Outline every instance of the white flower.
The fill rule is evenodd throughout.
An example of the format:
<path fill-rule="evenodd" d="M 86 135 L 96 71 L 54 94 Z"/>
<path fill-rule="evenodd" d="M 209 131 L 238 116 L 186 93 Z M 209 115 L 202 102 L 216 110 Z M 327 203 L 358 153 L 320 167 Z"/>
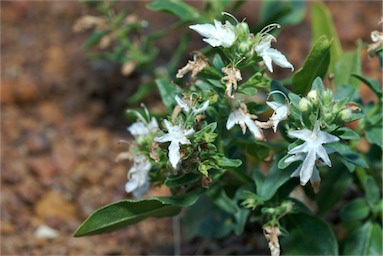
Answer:
<path fill-rule="evenodd" d="M 286 68 L 291 68 L 292 72 L 294 69 L 293 65 L 286 59 L 286 58 L 282 53 L 275 49 L 271 48 L 271 41 L 276 39 L 271 35 L 269 34 L 265 34 L 261 39 L 259 43 L 255 46 L 255 50 L 260 57 L 262 57 L 263 60 L 266 66 L 270 72 L 273 72 L 272 61 L 273 61 L 279 66 Z"/>
<path fill-rule="evenodd" d="M 226 125 L 226 127 L 228 130 L 232 128 L 235 124 L 239 124 L 241 126 L 243 134 L 245 133 L 247 128 L 249 129 L 256 139 L 262 140 L 264 139 L 262 131 L 255 123 L 252 119 L 252 118 L 256 118 L 256 116 L 249 114 L 246 109 L 246 105 L 242 105 L 241 108 L 239 108 L 235 110 L 229 115 Z"/>
<path fill-rule="evenodd" d="M 286 120 L 290 112 L 288 106 L 286 105 L 275 102 L 266 102 L 267 105 L 274 110 L 274 112 L 272 116 L 269 119 L 273 128 L 274 132 L 276 132 L 277 128 L 278 125 L 280 121 Z"/>
<path fill-rule="evenodd" d="M 130 126 L 128 127 L 128 131 L 135 137 L 137 138 L 138 137 L 144 136 L 157 131 L 158 129 L 158 125 L 157 121 L 153 116 L 150 122 L 151 123 L 147 123 L 140 121 L 134 123 Z"/>
<path fill-rule="evenodd" d="M 168 131 L 168 133 L 160 137 L 158 137 L 154 138 L 154 140 L 161 143 L 166 142 L 171 142 L 168 148 L 169 152 L 169 159 L 171 164 L 174 169 L 177 169 L 178 164 L 181 158 L 179 150 L 180 150 L 180 144 L 189 144 L 191 143 L 189 139 L 186 137 L 194 133 L 194 129 L 190 129 L 186 130 L 179 125 L 173 126 L 172 125 L 168 120 L 164 120 L 165 125 Z"/>
<path fill-rule="evenodd" d="M 213 47 L 222 46 L 226 48 L 230 48 L 236 39 L 236 37 L 233 25 L 228 22 L 227 20 L 225 24 L 222 24 L 220 21 L 214 20 L 214 25 L 210 24 L 202 24 L 192 25 L 188 27 L 194 30 L 200 34 L 201 36 L 205 37 L 207 37 L 202 40 L 208 43 Z"/>
<path fill-rule="evenodd" d="M 325 149 L 322 145 L 326 143 L 331 143 L 339 141 L 339 138 L 326 132 L 320 130 L 319 126 L 317 123 L 313 131 L 307 130 L 309 129 L 297 130 L 288 132 L 289 136 L 300 139 L 306 142 L 300 145 L 295 147 L 288 152 L 291 156 L 285 159 L 284 163 L 289 163 L 294 162 L 299 160 L 303 160 L 303 162 L 291 176 L 295 177 L 299 176 L 300 178 L 301 185 L 304 185 L 310 180 L 313 185 L 319 184 L 320 181 L 319 172 L 315 165 L 316 159 L 321 159 L 323 163 L 330 167 L 331 167 L 331 162 Z"/>
<path fill-rule="evenodd" d="M 209 104 L 209 100 L 205 101 L 200 108 L 196 108 L 195 106 L 191 106 L 190 108 L 191 103 L 189 103 L 189 104 L 185 102 L 180 98 L 176 94 L 175 99 L 180 108 L 186 112 L 187 114 L 192 108 L 193 113 L 197 115 L 198 114 L 203 112 L 208 108 Z M 192 98 L 190 98 L 190 102 L 192 102 Z"/>
<path fill-rule="evenodd" d="M 129 171 L 127 176 L 129 180 L 128 181 L 125 186 L 125 189 L 127 193 L 133 192 L 134 196 L 137 198 L 141 198 L 148 190 L 150 186 L 149 176 L 149 172 L 152 166 L 150 162 L 145 156 L 141 155 L 134 157 L 134 161 L 133 165 Z"/>

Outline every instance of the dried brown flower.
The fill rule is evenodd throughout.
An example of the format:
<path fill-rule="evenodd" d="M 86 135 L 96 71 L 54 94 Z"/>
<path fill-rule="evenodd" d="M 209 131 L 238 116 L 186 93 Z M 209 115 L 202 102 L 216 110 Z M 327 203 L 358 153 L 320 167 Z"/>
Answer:
<path fill-rule="evenodd" d="M 231 98 L 234 98 L 233 93 L 233 89 L 236 90 L 237 88 L 237 82 L 242 80 L 242 79 L 240 71 L 241 70 L 234 68 L 231 64 L 226 67 L 222 68 L 222 72 L 226 74 L 221 80 L 224 81 L 226 81 L 226 86 L 225 95 Z"/>
<path fill-rule="evenodd" d="M 276 226 L 268 225 L 270 226 L 267 226 L 263 229 L 265 238 L 267 239 L 269 248 L 271 253 L 271 256 L 279 256 L 280 254 L 280 246 L 278 237 L 281 233 L 279 228 Z"/>
<path fill-rule="evenodd" d="M 185 66 L 177 71 L 179 72 L 176 75 L 177 78 L 181 78 L 186 74 L 191 71 L 192 72 L 191 76 L 194 77 L 200 72 L 207 66 L 209 65 L 208 63 L 208 59 L 201 53 L 197 51 L 192 52 L 193 60 L 189 60 L 186 66 Z"/>

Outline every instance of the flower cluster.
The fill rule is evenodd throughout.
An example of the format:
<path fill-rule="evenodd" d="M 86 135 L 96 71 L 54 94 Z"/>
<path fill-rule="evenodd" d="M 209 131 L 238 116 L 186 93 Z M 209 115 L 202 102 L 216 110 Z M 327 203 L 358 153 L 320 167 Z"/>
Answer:
<path fill-rule="evenodd" d="M 307 94 L 307 96 L 302 98 L 293 93 L 288 94 L 292 104 L 291 108 L 294 113 L 291 117 L 288 136 L 304 142 L 303 144 L 292 144 L 286 156 L 282 158 L 279 164 L 280 168 L 284 168 L 296 161 L 303 161 L 291 175 L 293 177 L 299 177 L 302 187 L 310 180 L 315 192 L 318 191 L 321 179 L 317 165 L 323 165 L 332 166 L 330 159 L 328 155 L 330 152 L 323 145 L 339 142 L 342 133 L 351 132 L 348 128 L 339 129 L 344 123 L 357 119 L 353 111 L 359 109 L 357 104 L 350 102 L 345 98 L 339 101 L 334 100 L 333 94 L 330 89 L 325 89 L 321 79 L 317 77 L 314 81 L 312 88 Z M 336 132 L 338 136 L 331 134 L 331 132 Z M 323 128 L 328 130 L 324 132 Z"/>
<path fill-rule="evenodd" d="M 204 187 L 212 180 L 211 173 L 223 172 L 226 167 L 238 166 L 240 160 L 226 158 L 227 152 L 222 144 L 223 138 L 216 144 L 215 140 L 226 125 L 226 130 L 231 130 L 235 125 L 239 125 L 244 136 L 248 130 L 256 141 L 267 141 L 263 129 L 272 129 L 275 133 L 283 121 L 289 137 L 297 140 L 289 148 L 286 156 L 281 159 L 279 165 L 282 170 L 295 161 L 302 162 L 292 174 L 291 177 L 299 177 L 303 186 L 310 180 L 315 190 L 319 189 L 320 179 L 318 164 L 331 166 L 327 145 L 339 142 L 342 136 L 333 133 L 342 125 L 352 120 L 355 106 L 345 100 L 335 101 L 331 90 L 325 90 L 320 78 L 316 79 L 310 92 L 302 98 L 292 92 L 287 96 L 282 92 L 277 90 L 270 92 L 270 80 L 263 67 L 273 73 L 272 62 L 282 67 L 294 70 L 293 66 L 282 53 L 270 47 L 275 38 L 270 33 L 273 29 L 281 27 L 277 24 L 270 24 L 254 35 L 250 31 L 246 22 L 238 22 L 233 26 L 228 20 L 224 24 L 214 19 L 214 24 L 197 24 L 189 27 L 204 37 L 204 41 L 213 47 L 219 47 L 225 55 L 225 61 L 217 54 L 212 61 L 200 52 L 193 52 L 193 60 L 188 61 L 186 66 L 178 70 L 176 78 L 182 78 L 190 71 L 192 82 L 181 98 L 180 89 L 169 83 L 165 94 L 173 94 L 166 103 L 173 114 L 163 117 L 160 128 L 156 118 L 150 116 L 146 109 L 146 118 L 137 112 L 138 121 L 127 129 L 134 137 L 138 146 L 133 157 L 133 166 L 128 173 L 129 180 L 125 190 L 141 197 L 148 188 L 151 181 L 162 183 L 170 177 L 177 177 L 188 174 L 201 179 Z M 285 100 L 274 96 L 274 100 L 265 99 L 260 102 L 252 102 L 259 89 L 269 93 L 269 97 L 274 94 L 281 94 Z M 254 75 L 241 76 L 251 64 L 253 70 L 257 70 Z M 264 122 L 264 112 L 269 108 L 273 113 Z M 259 111 L 261 105 L 263 111 Z M 259 113 L 263 118 L 259 118 Z"/>
<path fill-rule="evenodd" d="M 254 53 L 263 59 L 264 63 L 269 71 L 273 73 L 272 61 L 278 65 L 285 68 L 290 68 L 293 72 L 294 68 L 293 65 L 289 62 L 283 54 L 277 50 L 271 47 L 271 42 L 277 40 L 269 32 L 275 28 L 280 28 L 280 25 L 276 24 L 271 24 L 267 26 L 254 36 L 254 35 L 250 33 L 247 23 L 238 21 L 236 26 L 232 25 L 228 20 L 224 24 L 214 19 L 214 26 L 211 24 L 199 24 L 190 26 L 190 28 L 194 30 L 204 37 L 204 41 L 208 43 L 213 47 L 217 47 L 221 46 L 224 48 L 238 48 L 234 51 L 238 54 L 243 53 L 245 58 L 253 57 Z"/>

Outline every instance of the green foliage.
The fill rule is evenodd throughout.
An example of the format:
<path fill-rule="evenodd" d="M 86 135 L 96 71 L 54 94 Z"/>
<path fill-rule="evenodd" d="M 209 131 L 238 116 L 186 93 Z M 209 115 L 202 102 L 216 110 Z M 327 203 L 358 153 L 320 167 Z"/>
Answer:
<path fill-rule="evenodd" d="M 182 195 L 167 197 L 156 197 L 137 200 L 122 200 L 103 207 L 92 213 L 80 226 L 75 232 L 73 236 L 78 237 L 100 234 L 114 231 L 129 225 L 135 224 L 149 217 L 161 217 L 172 216 L 178 214 L 182 207 L 193 204 L 204 191 L 201 188 Z"/>
<path fill-rule="evenodd" d="M 177 94 L 179 92 L 175 86 L 166 80 L 162 79 L 157 79 L 159 80 L 156 80 L 157 87 L 159 90 L 162 100 L 162 101 L 168 110 L 171 111 L 176 104 L 176 102 L 174 98 Z"/>
<path fill-rule="evenodd" d="M 350 235 L 347 239 L 344 246 L 343 253 L 341 254 L 348 255 L 382 255 L 382 228 L 380 224 L 369 221 L 352 231 Z"/>
<path fill-rule="evenodd" d="M 199 11 L 188 4 L 180 0 L 156 0 L 146 6 L 151 10 L 156 11 L 162 11 L 170 13 L 176 16 L 182 20 L 183 21 L 194 21 L 199 18 Z"/>
<path fill-rule="evenodd" d="M 369 208 L 367 203 L 365 199 L 363 198 L 358 198 L 351 201 L 340 211 L 340 217 L 344 220 L 361 220 L 365 218 L 369 215 Z"/>
<path fill-rule="evenodd" d="M 328 40 L 326 36 L 323 35 L 316 40 L 305 61 L 303 66 L 294 74 L 292 83 L 294 87 L 294 92 L 299 94 L 303 94 L 307 93 L 316 77 L 320 77 L 323 78 L 327 72 L 330 62 L 330 49 L 332 42 Z"/>
<path fill-rule="evenodd" d="M 289 214 L 281 220 L 285 222 L 285 228 L 290 231 L 286 235 L 281 237 L 281 246 L 283 249 L 283 254 L 290 255 L 338 255 L 338 245 L 334 234 L 330 226 L 323 220 L 310 214 L 302 213 L 298 213 L 296 214 Z"/>
<path fill-rule="evenodd" d="M 338 171 L 329 170 L 326 176 L 326 179 L 321 183 L 321 187 L 316 197 L 316 200 L 318 208 L 318 214 L 322 216 L 330 210 L 334 208 L 334 207 L 342 198 L 347 189 L 349 188 L 353 181 L 350 172 L 346 169 L 344 165 L 338 164 L 333 166 Z"/>
<path fill-rule="evenodd" d="M 334 73 L 335 64 L 340 58 L 342 54 L 342 50 L 340 42 L 334 25 L 332 19 L 331 15 L 327 7 L 323 3 L 319 2 L 314 2 L 311 6 L 311 11 L 312 37 L 313 41 L 318 39 L 324 35 L 333 42 L 330 50 L 331 54 L 331 60 L 329 66 L 329 71 Z"/>
<path fill-rule="evenodd" d="M 277 23 L 284 26 L 287 25 L 294 25 L 300 23 L 303 19 L 306 13 L 306 1 L 296 1 L 292 0 L 286 1 L 270 1 L 262 1 L 261 7 L 259 15 L 260 23 L 264 26 L 273 23 Z"/>
<path fill-rule="evenodd" d="M 257 195 L 261 200 L 266 201 L 272 198 L 280 187 L 289 180 L 292 171 L 296 169 L 291 168 L 283 170 L 278 168 L 278 161 L 275 161 L 273 166 L 270 168 L 269 173 L 265 176 L 258 170 L 254 170 L 254 179 L 256 186 Z M 297 166 L 292 166 L 295 167 Z"/>

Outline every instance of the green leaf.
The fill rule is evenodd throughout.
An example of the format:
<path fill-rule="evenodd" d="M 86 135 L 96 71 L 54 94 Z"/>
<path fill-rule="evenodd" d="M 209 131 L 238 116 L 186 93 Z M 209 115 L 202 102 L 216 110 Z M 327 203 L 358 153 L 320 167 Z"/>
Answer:
<path fill-rule="evenodd" d="M 337 165 L 329 169 L 326 175 L 321 174 L 322 180 L 320 188 L 318 192 L 316 200 L 318 207 L 318 214 L 321 215 L 325 214 L 328 210 L 332 209 L 341 199 L 345 192 L 347 188 L 349 188 L 352 183 L 352 176 L 349 171 L 342 166 Z"/>
<path fill-rule="evenodd" d="M 153 89 L 155 89 L 155 86 L 153 82 L 149 82 L 151 83 L 141 84 L 138 88 L 138 89 L 133 95 L 129 97 L 128 102 L 130 104 L 136 104 L 142 101 L 149 93 L 153 92 Z"/>
<path fill-rule="evenodd" d="M 215 189 L 210 190 L 208 194 L 210 195 L 213 200 L 214 204 L 215 204 L 222 210 L 228 213 L 233 217 L 233 221 L 232 225 L 234 232 L 238 235 L 240 235 L 243 231 L 244 227 L 246 223 L 247 217 L 250 213 L 249 209 L 239 207 L 237 200 L 234 198 L 230 198 L 226 193 L 224 189 L 220 188 L 213 190 Z"/>
<path fill-rule="evenodd" d="M 215 54 L 212 61 L 212 64 L 216 69 L 217 70 L 221 71 L 222 68 L 226 66 L 223 60 L 222 61 L 222 57 L 218 54 Z"/>
<path fill-rule="evenodd" d="M 313 2 L 311 6 L 312 31 L 312 37 L 313 41 L 316 40 L 324 35 L 333 41 L 330 51 L 331 53 L 331 59 L 329 67 L 330 72 L 334 71 L 335 64 L 342 55 L 342 50 L 340 42 L 334 25 L 332 19 L 331 14 L 327 7 L 323 3 L 319 2 Z"/>
<path fill-rule="evenodd" d="M 321 36 L 316 40 L 303 65 L 294 75 L 293 80 L 293 85 L 294 91 L 298 94 L 305 94 L 309 91 L 312 84 L 314 80 L 318 76 L 322 78 L 324 77 L 328 69 L 330 61 L 330 51 L 331 41 L 328 40 L 326 36 Z"/>
<path fill-rule="evenodd" d="M 327 144 L 324 147 L 332 152 L 337 152 L 339 156 L 348 161 L 348 162 L 357 166 L 360 166 L 364 168 L 368 168 L 368 165 L 364 159 L 358 154 L 352 151 L 349 147 L 350 146 L 337 142 L 339 143 L 335 143 Z"/>
<path fill-rule="evenodd" d="M 179 64 L 181 59 L 184 57 L 185 53 L 186 52 L 190 42 L 190 33 L 185 33 L 182 37 L 178 45 L 177 49 L 173 52 L 172 57 L 168 63 L 167 66 L 168 72 L 171 74 L 177 70 Z"/>
<path fill-rule="evenodd" d="M 97 44 L 98 44 L 101 39 L 106 33 L 104 32 L 93 32 L 82 45 L 82 49 L 84 49 L 86 50 L 92 47 Z"/>
<path fill-rule="evenodd" d="M 259 18 L 261 24 L 266 25 L 273 23 L 277 23 L 283 26 L 288 25 L 292 25 L 300 23 L 303 19 L 305 15 L 306 11 L 306 1 L 300 1 L 288 0 L 286 1 L 262 1 L 261 8 L 259 12 Z"/>
<path fill-rule="evenodd" d="M 147 198 L 139 200 L 122 200 L 105 206 L 92 213 L 79 227 L 75 232 L 73 236 L 78 237 L 100 234 L 114 231 L 129 225 L 135 224 L 149 217 L 159 217 L 172 216 L 178 214 L 182 207 L 192 205 L 204 191 L 201 187 L 185 194 L 171 197 L 159 197 Z"/>
<path fill-rule="evenodd" d="M 224 156 L 215 155 L 211 157 L 216 160 L 217 165 L 223 168 L 236 168 L 240 166 L 241 166 L 242 162 L 240 159 L 230 159 Z"/>
<path fill-rule="evenodd" d="M 286 235 L 281 237 L 281 248 L 283 248 L 283 253 L 287 255 L 338 255 L 338 246 L 336 238 L 331 228 L 328 223 L 317 217 L 304 213 L 299 213 L 297 214 L 290 214 L 282 218 L 285 223 L 284 227 L 288 232 Z"/>
<path fill-rule="evenodd" d="M 248 87 L 242 88 L 240 87 L 238 91 L 240 93 L 246 94 L 247 95 L 252 96 L 256 94 L 257 94 L 258 90 L 256 88 L 252 87 Z"/>
<path fill-rule="evenodd" d="M 359 140 L 360 138 L 359 134 L 352 130 L 346 127 L 342 127 L 338 129 L 337 130 L 335 134 L 335 135 L 339 136 L 341 139 L 346 140 Z M 339 133 L 340 133 L 340 135 L 336 135 Z"/>
<path fill-rule="evenodd" d="M 334 81 L 336 86 L 338 86 L 342 84 L 346 84 L 351 86 L 355 88 L 359 88 L 359 84 L 360 82 L 356 78 L 351 75 L 354 74 L 360 74 L 361 72 L 361 65 L 360 50 L 359 48 L 354 51 L 348 52 L 343 53 L 335 64 L 334 71 Z"/>
<path fill-rule="evenodd" d="M 296 164 L 291 165 L 289 168 L 282 170 L 278 169 L 278 160 L 277 158 L 269 171 L 266 177 L 258 170 L 254 170 L 254 180 L 256 185 L 256 189 L 257 193 L 256 193 L 261 200 L 266 201 L 270 199 L 274 196 L 278 189 L 280 187 L 290 179 L 291 173 L 297 168 Z"/>
<path fill-rule="evenodd" d="M 170 113 L 176 104 L 175 97 L 177 95 L 178 91 L 176 87 L 172 84 L 166 80 L 162 79 L 157 79 L 156 82 L 158 89 L 159 89 L 163 104 L 165 105 Z"/>
<path fill-rule="evenodd" d="M 364 187 L 366 194 L 366 196 L 365 194 L 368 203 L 371 207 L 375 204 L 377 203 L 380 198 L 380 195 L 379 188 L 376 183 L 372 176 L 367 176 L 364 181 Z"/>
<path fill-rule="evenodd" d="M 355 77 L 361 81 L 365 84 L 377 95 L 380 100 L 383 95 L 383 92 L 381 86 L 381 84 L 377 81 L 373 79 L 357 74 L 351 74 Z"/>
<path fill-rule="evenodd" d="M 165 181 L 165 185 L 170 188 L 178 187 L 180 186 L 184 186 L 195 182 L 202 178 L 200 174 L 192 173 L 185 173 L 187 174 L 177 175 L 171 175 L 167 177 Z"/>
<path fill-rule="evenodd" d="M 361 220 L 365 218 L 369 215 L 370 210 L 368 205 L 365 199 L 363 198 L 357 198 L 350 202 L 341 209 L 340 213 L 340 217 L 344 220 L 349 220 L 347 221 L 354 220 Z"/>
<path fill-rule="evenodd" d="M 363 225 L 351 232 L 349 236 L 346 240 L 343 253 L 345 255 L 382 255 L 382 228 L 380 224 L 369 221 Z"/>
<path fill-rule="evenodd" d="M 178 17 L 179 18 L 183 21 L 197 21 L 200 16 L 200 11 L 191 6 L 184 2 L 179 0 L 156 0 L 151 3 L 147 5 L 147 8 L 154 11 L 159 11 L 166 12 Z"/>
<path fill-rule="evenodd" d="M 232 230 L 232 220 L 229 214 L 221 210 L 215 205 L 209 197 L 205 196 L 201 196 L 197 202 L 192 206 L 187 208 L 183 216 L 182 221 L 185 240 L 189 240 L 197 236 L 209 238 L 221 238 L 229 234 Z"/>
<path fill-rule="evenodd" d="M 376 144 L 377 145 L 381 148 L 383 147 L 382 142 L 382 127 L 369 127 L 365 132 L 366 137 L 368 141 L 372 144 Z"/>

